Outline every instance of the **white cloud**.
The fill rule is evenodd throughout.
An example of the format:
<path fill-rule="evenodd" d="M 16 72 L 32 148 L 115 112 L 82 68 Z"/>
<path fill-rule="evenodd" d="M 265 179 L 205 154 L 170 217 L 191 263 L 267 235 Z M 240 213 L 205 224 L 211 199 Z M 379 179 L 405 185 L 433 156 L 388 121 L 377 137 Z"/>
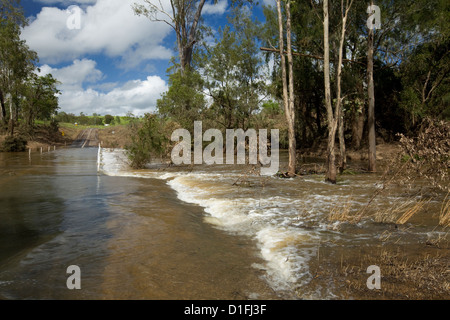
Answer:
<path fill-rule="evenodd" d="M 45 4 L 56 4 L 67 5 L 67 6 L 76 4 L 85 5 L 91 5 L 96 3 L 98 1 L 96 0 L 35 0 L 33 1 Z"/>
<path fill-rule="evenodd" d="M 228 0 L 219 0 L 217 4 L 214 4 L 214 1 L 208 2 L 210 3 L 205 3 L 204 8 L 203 6 L 202 14 L 206 14 L 204 15 L 211 14 L 211 15 L 214 14 L 221 15 L 225 13 L 228 7 Z"/>
<path fill-rule="evenodd" d="M 270 5 L 274 7 L 276 6 L 276 1 L 274 0 L 262 0 L 262 4 L 265 5 Z"/>
<path fill-rule="evenodd" d="M 68 90 L 81 90 L 84 83 L 94 83 L 103 79 L 103 74 L 100 70 L 96 69 L 96 62 L 92 60 L 86 59 L 81 60 L 75 60 L 72 65 L 59 69 L 53 68 L 48 65 L 43 65 L 40 69 L 39 75 L 44 75 L 50 73 L 59 81 L 62 83 L 61 88 Z"/>
<path fill-rule="evenodd" d="M 171 31 L 170 27 L 163 23 L 151 22 L 147 18 L 135 15 L 131 6 L 137 0 L 98 0 L 96 1 L 79 1 L 75 3 L 93 4 L 80 12 L 81 29 L 71 29 L 67 28 L 67 21 L 73 12 L 53 7 L 43 7 L 41 11 L 23 31 L 22 36 L 30 47 L 37 52 L 42 62 L 47 63 L 58 63 L 71 61 L 87 54 L 104 54 L 110 57 L 121 57 L 120 66 L 124 68 L 135 67 L 144 60 L 151 59 L 169 59 L 173 52 L 162 45 L 164 39 Z M 68 1 L 40 0 L 46 3 L 57 3 L 69 4 Z"/>
<path fill-rule="evenodd" d="M 149 76 L 144 80 L 133 80 L 121 85 L 117 83 L 106 83 L 99 85 L 94 83 L 103 78 L 103 73 L 96 68 L 96 62 L 88 59 L 76 60 L 70 65 L 59 69 L 45 65 L 41 67 L 39 75 L 44 75 L 50 73 L 62 83 L 59 88 L 61 92 L 59 99 L 59 104 L 63 112 L 78 114 L 82 112 L 89 114 L 95 113 L 104 114 L 125 115 L 129 110 L 137 115 L 141 115 L 147 112 L 155 111 L 157 99 L 168 89 L 166 82 L 158 76 Z M 85 88 L 88 84 L 92 85 Z"/>

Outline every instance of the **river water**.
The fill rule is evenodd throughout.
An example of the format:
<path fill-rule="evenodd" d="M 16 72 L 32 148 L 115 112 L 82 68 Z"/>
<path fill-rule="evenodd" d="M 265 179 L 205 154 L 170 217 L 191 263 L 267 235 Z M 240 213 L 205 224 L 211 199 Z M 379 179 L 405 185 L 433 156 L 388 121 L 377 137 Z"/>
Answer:
<path fill-rule="evenodd" d="M 386 225 L 366 219 L 355 225 L 341 226 L 327 219 L 332 209 L 350 201 L 356 209 L 365 205 L 377 187 L 378 175 L 347 175 L 336 185 L 324 184 L 322 176 L 309 176 L 293 179 L 260 176 L 250 173 L 246 166 L 221 166 L 169 167 L 155 163 L 147 169 L 138 171 L 129 169 L 123 150 L 89 148 L 85 149 L 65 149 L 42 154 L 0 154 L 0 298 L 9 299 L 296 299 L 332 299 L 340 297 L 340 289 L 325 281 L 314 281 L 313 262 L 320 261 L 320 250 L 340 252 L 344 250 L 357 254 L 380 245 L 380 234 L 386 231 Z M 412 247 L 427 240 L 431 233 L 436 232 L 436 216 L 440 203 L 430 202 L 424 214 L 413 217 L 414 233 L 407 229 L 398 231 L 396 240 Z M 77 265 L 81 271 L 81 290 L 68 290 L 66 283 L 68 278 L 67 267 Z M 378 197 L 374 203 L 377 208 L 392 206 L 402 195 Z"/>

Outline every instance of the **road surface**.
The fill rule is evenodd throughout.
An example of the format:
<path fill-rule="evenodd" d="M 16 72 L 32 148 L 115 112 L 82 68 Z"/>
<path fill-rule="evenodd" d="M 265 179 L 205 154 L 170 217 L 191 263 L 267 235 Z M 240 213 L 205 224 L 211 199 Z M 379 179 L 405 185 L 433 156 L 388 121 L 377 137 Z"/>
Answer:
<path fill-rule="evenodd" d="M 72 144 L 72 147 L 76 148 L 97 147 L 98 147 L 99 144 L 98 131 L 97 129 L 90 128 L 84 130 L 80 133 Z"/>

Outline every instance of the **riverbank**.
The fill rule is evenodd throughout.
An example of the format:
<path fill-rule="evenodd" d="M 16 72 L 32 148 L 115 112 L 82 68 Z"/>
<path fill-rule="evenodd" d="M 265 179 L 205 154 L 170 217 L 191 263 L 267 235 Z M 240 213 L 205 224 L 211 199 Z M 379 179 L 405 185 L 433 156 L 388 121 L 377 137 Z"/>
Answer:
<path fill-rule="evenodd" d="M 33 151 L 38 151 L 42 148 L 44 150 L 69 146 L 74 142 L 83 130 L 91 128 L 90 126 L 77 126 L 70 124 L 62 123 L 56 132 L 46 125 L 36 125 L 33 135 L 25 134 L 20 132 L 16 135 L 23 137 L 27 142 L 26 149 L 30 149 Z M 127 144 L 131 141 L 130 129 L 124 125 L 116 125 L 118 126 L 105 127 L 101 126 L 94 127 L 98 130 L 99 140 L 104 148 L 125 148 Z M 0 136 L 0 144 L 1 146 L 8 135 L 4 134 Z"/>

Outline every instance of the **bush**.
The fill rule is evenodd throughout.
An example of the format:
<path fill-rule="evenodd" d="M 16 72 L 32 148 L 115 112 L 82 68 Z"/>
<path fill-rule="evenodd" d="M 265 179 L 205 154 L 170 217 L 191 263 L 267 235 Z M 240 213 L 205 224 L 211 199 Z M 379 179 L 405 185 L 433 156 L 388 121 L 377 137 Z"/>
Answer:
<path fill-rule="evenodd" d="M 114 117 L 110 115 L 105 115 L 104 119 L 104 123 L 108 125 L 112 124 L 113 120 L 114 122 Z"/>
<path fill-rule="evenodd" d="M 57 120 L 56 119 L 52 119 L 49 125 L 49 131 L 52 133 L 57 133 L 59 130 L 59 124 Z"/>
<path fill-rule="evenodd" d="M 8 136 L 4 141 L 1 148 L 3 152 L 22 152 L 26 151 L 27 141 L 22 137 L 14 137 Z"/>
<path fill-rule="evenodd" d="M 434 120 L 426 118 L 423 122 L 418 134 L 416 137 L 410 138 L 400 134 L 400 144 L 404 152 L 402 159 L 408 163 L 408 174 L 412 176 L 416 175 L 420 177 L 425 178 L 430 182 L 432 186 L 448 192 L 450 191 L 449 177 L 450 159 L 450 121 Z"/>
<path fill-rule="evenodd" d="M 126 147 L 128 156 L 131 162 L 130 164 L 133 168 L 138 169 L 144 168 L 146 164 L 150 162 L 152 156 L 163 156 L 167 150 L 168 142 L 163 121 L 155 115 L 150 114 L 146 114 L 142 124 L 138 125 L 132 121 L 131 126 L 134 129 L 135 133 L 132 137 L 132 143 Z"/>

